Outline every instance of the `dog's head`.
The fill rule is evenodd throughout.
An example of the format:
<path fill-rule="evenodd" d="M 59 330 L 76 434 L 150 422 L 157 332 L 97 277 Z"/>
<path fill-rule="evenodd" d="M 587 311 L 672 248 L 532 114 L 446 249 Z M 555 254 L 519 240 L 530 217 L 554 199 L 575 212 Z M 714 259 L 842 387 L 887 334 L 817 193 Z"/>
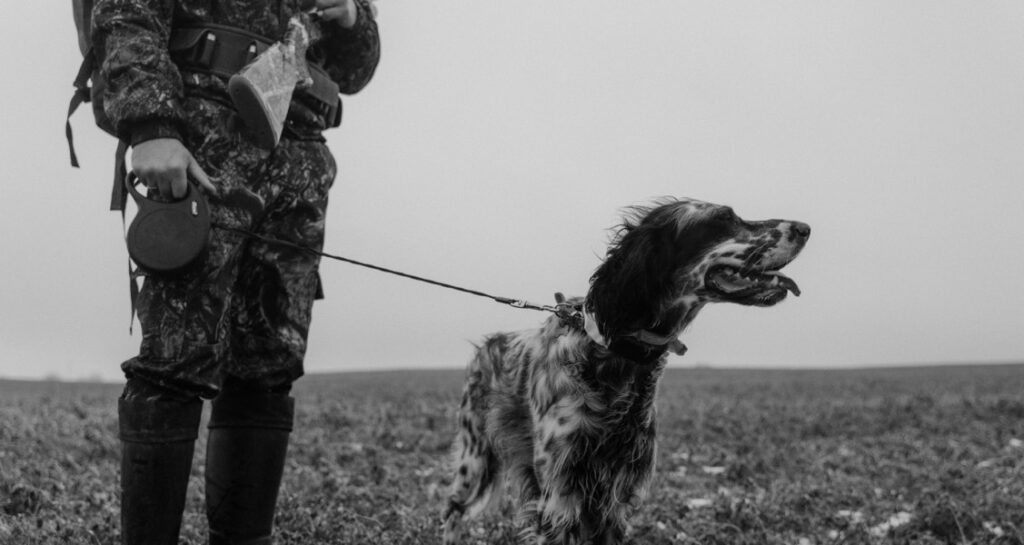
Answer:
<path fill-rule="evenodd" d="M 604 262 L 593 275 L 586 307 L 597 317 L 602 333 L 612 336 L 647 330 L 666 335 L 676 335 L 688 324 L 703 305 L 710 302 L 727 302 L 758 306 L 771 306 L 785 299 L 789 292 L 800 295 L 796 282 L 778 272 L 796 257 L 809 237 L 811 227 L 801 222 L 785 220 L 744 221 L 730 207 L 694 200 L 681 199 L 664 202 L 655 206 L 632 209 L 612 242 Z"/>

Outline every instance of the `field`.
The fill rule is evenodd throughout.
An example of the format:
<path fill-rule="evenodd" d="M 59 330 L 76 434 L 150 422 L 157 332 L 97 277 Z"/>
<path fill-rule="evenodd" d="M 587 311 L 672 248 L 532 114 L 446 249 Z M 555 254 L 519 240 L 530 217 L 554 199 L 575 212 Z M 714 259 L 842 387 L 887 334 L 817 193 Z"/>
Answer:
<path fill-rule="evenodd" d="M 651 495 L 633 517 L 632 544 L 975 544 L 1024 545 L 1024 365 L 837 371 L 672 370 L 667 373 L 659 393 L 660 443 L 658 472 Z M 277 532 L 279 544 L 436 544 L 439 509 L 448 477 L 445 463 L 461 381 L 461 371 L 427 371 L 310 376 L 298 384 L 299 414 L 279 506 Z M 118 447 L 114 407 L 119 386 L 0 381 L 0 544 L 114 544 L 118 542 Z M 181 543 L 204 545 L 205 522 L 202 504 L 202 441 L 199 442 Z M 472 544 L 513 544 L 509 507 L 472 525 Z"/>

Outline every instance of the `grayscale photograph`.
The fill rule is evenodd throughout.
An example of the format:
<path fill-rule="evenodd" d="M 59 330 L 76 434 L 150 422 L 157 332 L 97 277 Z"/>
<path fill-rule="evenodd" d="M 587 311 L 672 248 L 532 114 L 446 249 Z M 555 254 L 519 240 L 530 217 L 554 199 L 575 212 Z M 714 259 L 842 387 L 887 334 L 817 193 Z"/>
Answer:
<path fill-rule="evenodd" d="M 1024 3 L 1017 1 L 690 0 L 525 2 L 368 0 L 54 0 L 11 3 L 1 26 L 4 183 L 0 214 L 0 545 L 1024 545 Z"/>

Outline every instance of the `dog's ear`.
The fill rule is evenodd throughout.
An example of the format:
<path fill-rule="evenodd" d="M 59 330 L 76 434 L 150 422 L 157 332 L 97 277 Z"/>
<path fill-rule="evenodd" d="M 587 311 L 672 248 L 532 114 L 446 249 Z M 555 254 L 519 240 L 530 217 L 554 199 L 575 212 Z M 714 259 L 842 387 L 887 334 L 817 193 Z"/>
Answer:
<path fill-rule="evenodd" d="M 593 274 L 587 300 L 588 311 L 597 316 L 602 335 L 611 337 L 650 327 L 658 323 L 663 303 L 674 287 L 678 258 L 674 230 L 642 226 L 626 227 L 618 241 L 609 248 L 605 261 Z"/>

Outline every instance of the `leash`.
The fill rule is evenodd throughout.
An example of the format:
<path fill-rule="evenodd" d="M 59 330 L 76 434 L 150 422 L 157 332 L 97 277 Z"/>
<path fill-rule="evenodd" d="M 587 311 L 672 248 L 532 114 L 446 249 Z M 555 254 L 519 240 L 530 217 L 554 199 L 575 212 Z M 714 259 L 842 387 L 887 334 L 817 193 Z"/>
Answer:
<path fill-rule="evenodd" d="M 643 330 L 606 340 L 600 333 L 592 316 L 583 310 L 582 305 L 569 303 L 560 292 L 555 294 L 556 306 L 540 305 L 520 299 L 497 296 L 488 293 L 451 284 L 324 252 L 305 245 L 269 237 L 244 229 L 232 227 L 213 222 L 211 227 L 235 233 L 271 244 L 284 246 L 323 257 L 449 289 L 493 300 L 498 303 L 517 308 L 550 312 L 556 315 L 564 325 L 585 333 L 591 340 L 618 355 L 631 360 L 643 368 L 649 368 L 659 362 L 664 354 L 668 351 L 681 356 L 686 353 L 687 347 L 676 338 L 660 336 L 649 331 Z"/>
<path fill-rule="evenodd" d="M 322 257 L 378 271 L 461 292 L 489 299 L 501 304 L 516 308 L 551 312 L 557 314 L 564 311 L 560 306 L 540 305 L 523 300 L 492 295 L 484 292 L 438 281 L 337 255 L 330 254 L 304 245 L 269 237 L 244 229 L 227 226 L 214 222 L 211 226 L 218 229 L 235 233 L 271 244 L 286 246 Z"/>

